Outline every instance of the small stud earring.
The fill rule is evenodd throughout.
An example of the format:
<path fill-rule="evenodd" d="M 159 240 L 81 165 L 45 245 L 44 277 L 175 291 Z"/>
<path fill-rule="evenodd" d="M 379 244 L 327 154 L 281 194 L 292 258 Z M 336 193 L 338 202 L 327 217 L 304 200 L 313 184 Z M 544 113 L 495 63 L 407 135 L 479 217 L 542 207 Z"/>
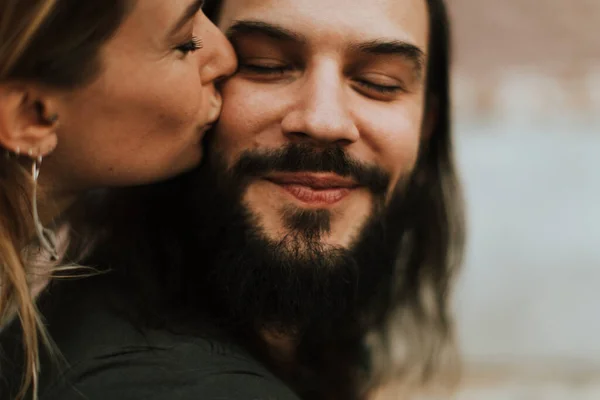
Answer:
<path fill-rule="evenodd" d="M 15 152 L 15 153 L 18 157 L 20 154 L 20 148 L 21 147 L 17 146 Z"/>
<path fill-rule="evenodd" d="M 41 147 L 39 150 L 38 155 L 43 155 L 45 156 L 50 154 L 56 149 L 56 145 L 54 144 L 50 144 L 52 145 L 46 146 L 46 147 L 42 149 Z"/>
<path fill-rule="evenodd" d="M 33 156 L 33 150 L 34 149 L 30 148 L 28 150 L 28 156 L 31 157 Z"/>
<path fill-rule="evenodd" d="M 51 114 L 47 119 L 49 123 L 53 124 L 57 122 L 59 118 L 58 114 L 54 113 L 56 114 Z"/>

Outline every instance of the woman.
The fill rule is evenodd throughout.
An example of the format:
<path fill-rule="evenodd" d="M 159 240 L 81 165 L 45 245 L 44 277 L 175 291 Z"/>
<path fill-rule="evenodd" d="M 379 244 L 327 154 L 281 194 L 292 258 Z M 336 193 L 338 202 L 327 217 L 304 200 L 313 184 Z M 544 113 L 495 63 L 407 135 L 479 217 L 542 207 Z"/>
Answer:
<path fill-rule="evenodd" d="M 54 236 L 57 229 L 68 225 L 67 210 L 82 193 L 97 187 L 136 185 L 165 179 L 193 168 L 202 160 L 202 136 L 218 116 L 222 102 L 214 86 L 219 79 L 234 72 L 236 61 L 231 45 L 201 11 L 202 2 L 191 0 L 3 0 L 0 4 L 0 149 L 3 153 L 0 159 L 0 326 L 4 326 L 14 314 L 18 316 L 23 333 L 25 379 L 17 398 L 22 398 L 30 385 L 37 386 L 38 356 L 38 337 L 48 344 L 33 299 L 64 254 L 66 238 Z M 43 266 L 45 272 L 33 271 L 33 264 Z"/>

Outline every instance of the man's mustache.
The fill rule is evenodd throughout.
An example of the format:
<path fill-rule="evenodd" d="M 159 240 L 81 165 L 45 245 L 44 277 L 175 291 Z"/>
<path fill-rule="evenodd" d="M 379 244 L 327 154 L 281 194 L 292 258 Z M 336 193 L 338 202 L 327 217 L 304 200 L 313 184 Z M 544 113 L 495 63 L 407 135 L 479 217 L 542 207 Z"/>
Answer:
<path fill-rule="evenodd" d="M 280 149 L 272 150 L 248 150 L 243 153 L 232 169 L 233 175 L 239 179 L 263 176 L 270 173 L 281 172 L 287 172 L 332 173 L 355 180 L 358 185 L 368 188 L 371 192 L 377 195 L 385 195 L 388 189 L 391 178 L 389 174 L 378 166 L 366 164 L 351 157 L 339 146 L 333 146 L 325 148 L 319 148 L 305 144 L 291 144 Z"/>

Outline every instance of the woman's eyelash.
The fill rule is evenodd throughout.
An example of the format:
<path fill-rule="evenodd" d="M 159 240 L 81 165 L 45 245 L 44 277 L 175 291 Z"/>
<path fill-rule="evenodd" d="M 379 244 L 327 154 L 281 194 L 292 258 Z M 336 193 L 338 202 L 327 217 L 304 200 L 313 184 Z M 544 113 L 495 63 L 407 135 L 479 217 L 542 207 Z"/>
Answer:
<path fill-rule="evenodd" d="M 191 39 L 184 43 L 183 43 L 175 48 L 175 49 L 179 51 L 185 55 L 189 53 L 194 52 L 202 48 L 202 40 L 199 38 L 195 36 L 194 35 Z"/>

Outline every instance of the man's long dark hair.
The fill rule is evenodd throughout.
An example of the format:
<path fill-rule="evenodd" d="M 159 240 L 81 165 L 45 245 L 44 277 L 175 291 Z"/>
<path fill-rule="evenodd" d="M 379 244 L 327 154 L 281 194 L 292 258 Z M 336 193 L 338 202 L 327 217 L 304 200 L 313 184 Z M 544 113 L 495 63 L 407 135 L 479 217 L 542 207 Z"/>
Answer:
<path fill-rule="evenodd" d="M 421 385 L 441 376 L 447 378 L 457 370 L 453 323 L 449 308 L 452 285 L 462 259 L 465 232 L 462 197 L 454 162 L 451 136 L 450 95 L 450 37 L 448 16 L 443 0 L 427 0 L 430 18 L 429 57 L 426 102 L 426 109 L 436 116 L 431 136 L 422 147 L 412 181 L 406 193 L 405 204 L 411 204 L 410 221 L 398 239 L 398 255 L 395 263 L 393 279 L 369 309 L 370 317 L 362 320 L 358 326 L 343 326 L 327 340 L 312 340 L 309 336 L 300 350 L 306 354 L 320 355 L 313 365 L 322 382 L 317 384 L 338 398 L 360 398 L 361 394 L 390 380 L 400 380 L 409 385 Z M 179 210 L 181 199 L 186 193 L 177 181 L 133 190 L 137 202 L 134 210 L 124 205 L 122 198 L 110 209 L 112 221 L 117 220 L 117 224 L 100 247 L 113 264 L 123 263 L 139 284 L 139 290 L 153 298 L 151 279 L 161 279 L 171 282 L 176 292 L 177 283 L 186 280 L 174 267 L 193 259 L 202 260 L 202 254 L 189 254 L 192 249 L 182 248 L 180 241 L 183 229 L 179 215 L 168 210 Z M 221 1 L 208 0 L 203 10 L 212 20 L 217 19 Z M 119 225 L 132 220 L 138 221 L 139 236 L 131 232 L 132 226 Z M 140 196 L 146 204 L 141 207 Z M 338 391 L 343 386 L 348 392 Z"/>
<path fill-rule="evenodd" d="M 412 229 L 400 253 L 402 258 L 398 260 L 397 271 L 399 275 L 395 283 L 388 310 L 382 324 L 372 330 L 369 339 L 374 349 L 375 379 L 403 379 L 409 384 L 421 384 L 439 378 L 454 384 L 458 376 L 459 365 L 455 342 L 453 320 L 449 306 L 454 279 L 462 262 L 465 240 L 465 222 L 462 193 L 455 165 L 451 131 L 450 68 L 450 24 L 444 0 L 427 0 L 430 18 L 429 57 L 426 102 L 426 109 L 436 113 L 436 122 L 430 139 L 422 149 L 415 173 L 419 187 L 410 203 L 415 205 Z"/>

